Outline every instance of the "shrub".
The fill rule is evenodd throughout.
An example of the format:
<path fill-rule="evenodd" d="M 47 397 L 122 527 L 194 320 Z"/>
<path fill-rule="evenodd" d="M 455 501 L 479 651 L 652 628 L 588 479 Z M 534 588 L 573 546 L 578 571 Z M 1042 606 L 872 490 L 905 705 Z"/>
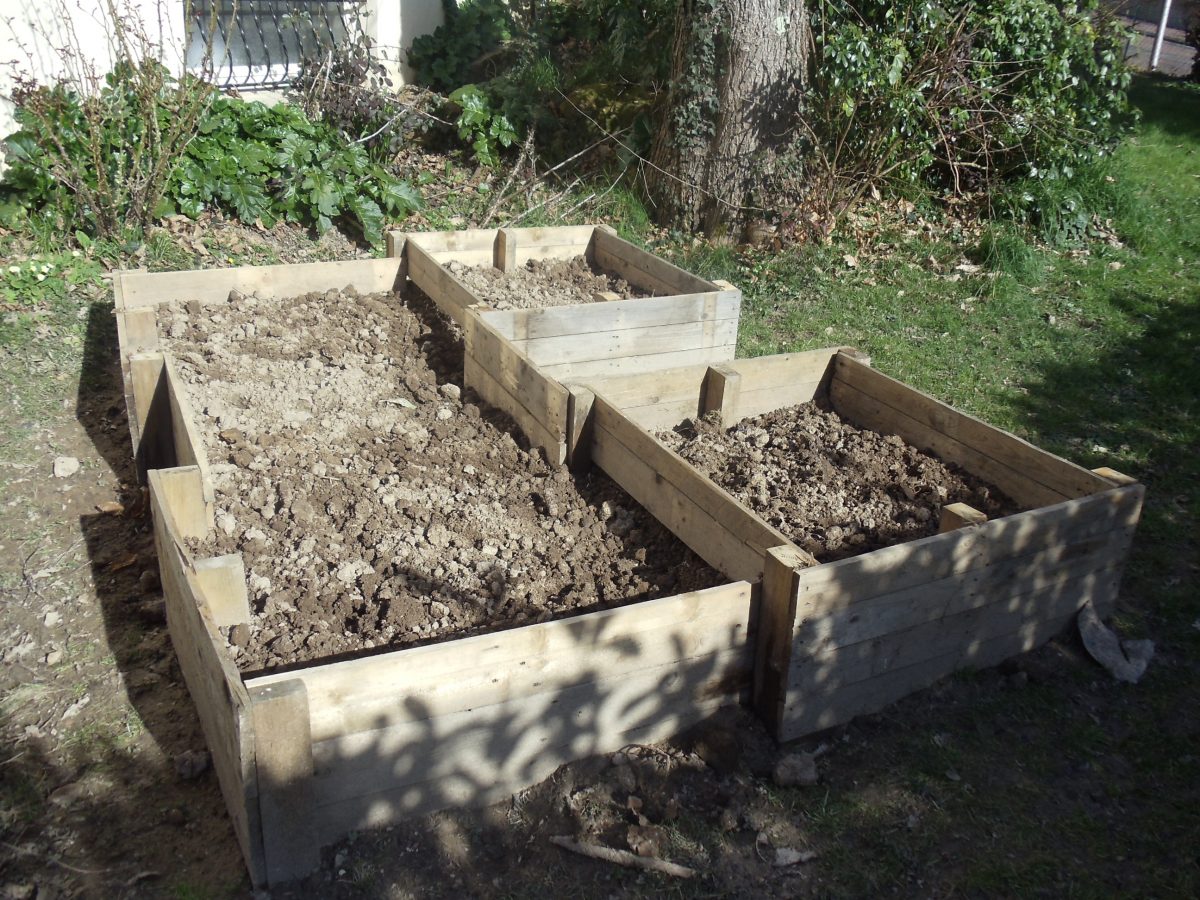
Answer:
<path fill-rule="evenodd" d="M 472 72 L 485 58 L 497 53 L 513 34 L 513 17 L 505 0 L 468 0 L 460 8 L 454 0 L 443 0 L 444 22 L 433 33 L 416 37 L 408 53 L 408 62 L 418 83 L 443 93 L 449 93 L 473 80 Z"/>
<path fill-rule="evenodd" d="M 1109 151 L 1132 118 L 1127 98 L 1130 75 L 1123 63 L 1123 32 L 1114 18 L 1100 11 L 1096 0 L 1062 4 L 1053 0 L 975 0 L 962 4 L 904 0 L 824 0 L 814 7 L 816 50 L 808 129 L 802 136 L 807 177 L 853 193 L 885 180 L 958 193 L 994 190 L 998 183 L 1016 178 L 1068 178 L 1082 166 Z"/>

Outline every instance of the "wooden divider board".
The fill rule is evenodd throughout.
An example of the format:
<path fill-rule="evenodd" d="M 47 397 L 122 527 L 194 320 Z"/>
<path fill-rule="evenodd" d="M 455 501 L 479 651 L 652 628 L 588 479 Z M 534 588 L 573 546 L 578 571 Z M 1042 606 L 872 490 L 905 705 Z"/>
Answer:
<path fill-rule="evenodd" d="M 155 540 L 171 638 L 183 676 L 194 703 L 236 836 L 254 884 L 265 885 L 267 876 L 264 859 L 254 758 L 254 735 L 250 712 L 251 700 L 209 613 L 207 600 L 182 540 L 192 528 L 181 528 L 179 522 L 195 522 L 202 516 L 203 504 L 198 469 L 151 470 L 148 476 Z M 180 480 L 193 486 L 180 490 Z"/>
<path fill-rule="evenodd" d="M 304 685 L 309 701 L 315 803 L 323 841 L 352 830 L 450 806 L 487 803 L 541 780 L 561 764 L 590 754 L 613 751 L 630 742 L 659 740 L 690 726 L 721 706 L 736 702 L 751 681 L 751 659 L 746 637 L 751 614 L 751 586 L 744 582 L 475 637 L 251 679 L 250 691 L 295 680 Z"/>
<path fill-rule="evenodd" d="M 407 240 L 416 240 L 437 263 L 453 261 L 472 266 L 492 266 L 495 262 L 501 229 L 466 229 L 450 232 L 388 232 L 389 256 L 400 256 Z M 569 259 L 586 254 L 595 225 L 536 228 L 507 228 L 503 230 L 515 245 L 514 260 L 518 267 L 533 259 Z"/>

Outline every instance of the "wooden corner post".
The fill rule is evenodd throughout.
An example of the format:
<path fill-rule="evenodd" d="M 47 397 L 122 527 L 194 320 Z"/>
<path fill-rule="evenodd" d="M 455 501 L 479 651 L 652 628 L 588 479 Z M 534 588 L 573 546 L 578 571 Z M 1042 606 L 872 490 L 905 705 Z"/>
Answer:
<path fill-rule="evenodd" d="M 752 702 L 755 710 L 774 736 L 780 738 L 792 655 L 799 587 L 799 572 L 812 564 L 812 557 L 793 546 L 785 545 L 766 550 L 759 608 Z"/>
<path fill-rule="evenodd" d="M 318 867 L 320 861 L 313 782 L 313 760 L 308 696 L 304 683 L 297 678 L 250 689 L 255 748 L 255 759 L 267 881 L 273 886 L 306 876 Z"/>
<path fill-rule="evenodd" d="M 727 365 L 715 365 L 709 367 L 704 380 L 701 414 L 705 414 L 716 411 L 719 415 L 722 427 L 729 427 L 737 421 L 737 411 L 741 389 L 741 373 Z"/>

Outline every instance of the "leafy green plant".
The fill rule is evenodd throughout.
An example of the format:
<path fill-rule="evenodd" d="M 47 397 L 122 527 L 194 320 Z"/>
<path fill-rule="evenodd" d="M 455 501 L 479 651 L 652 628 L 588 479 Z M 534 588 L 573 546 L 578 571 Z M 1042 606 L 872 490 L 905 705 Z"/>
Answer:
<path fill-rule="evenodd" d="M 510 147 L 517 139 L 517 135 L 509 119 L 503 114 L 492 109 L 489 98 L 475 85 L 465 85 L 450 95 L 450 100 L 459 106 L 461 111 L 456 123 L 459 137 L 470 145 L 477 161 L 482 165 L 493 167 L 499 164 L 499 147 Z"/>
<path fill-rule="evenodd" d="M 420 207 L 420 195 L 408 182 L 395 179 L 383 166 L 373 161 L 362 144 L 345 142 L 332 127 L 310 121 L 297 107 L 281 104 L 273 107 L 224 98 L 217 100 L 170 181 L 162 213 L 180 212 L 194 218 L 210 207 L 232 212 L 244 222 L 260 221 L 268 227 L 281 219 L 314 226 L 322 234 L 340 219 L 355 223 L 369 242 L 379 242 L 385 220 L 399 218 Z"/>
<path fill-rule="evenodd" d="M 416 82 L 446 94 L 471 81 L 473 68 L 500 49 L 513 36 L 513 15 L 504 0 L 468 0 L 461 7 L 453 0 L 443 0 L 445 23 L 430 34 L 416 37 L 408 54 L 408 63 L 413 68 Z"/>

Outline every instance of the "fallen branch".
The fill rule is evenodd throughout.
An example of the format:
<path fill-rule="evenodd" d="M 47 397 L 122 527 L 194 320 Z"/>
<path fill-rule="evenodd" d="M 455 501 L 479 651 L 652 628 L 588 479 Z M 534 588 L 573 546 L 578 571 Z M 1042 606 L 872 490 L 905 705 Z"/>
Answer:
<path fill-rule="evenodd" d="M 652 857 L 641 857 L 631 852 L 594 844 L 577 842 L 566 836 L 550 836 L 550 842 L 569 851 L 591 858 L 624 866 L 658 872 L 680 878 L 691 878 L 697 874 L 696 870 Z"/>

